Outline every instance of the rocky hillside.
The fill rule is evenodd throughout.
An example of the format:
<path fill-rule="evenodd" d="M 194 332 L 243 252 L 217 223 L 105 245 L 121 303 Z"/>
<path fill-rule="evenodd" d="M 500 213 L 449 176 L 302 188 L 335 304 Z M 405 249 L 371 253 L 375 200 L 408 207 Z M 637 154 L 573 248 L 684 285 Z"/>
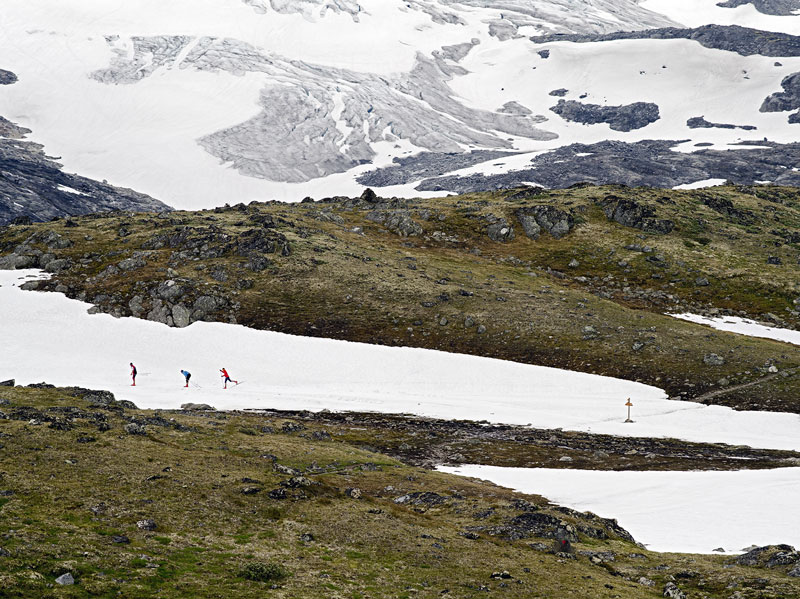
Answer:
<path fill-rule="evenodd" d="M 786 545 L 762 547 L 738 557 L 652 553 L 641 548 L 615 521 L 553 505 L 537 496 L 525 496 L 482 482 L 429 471 L 353 445 L 339 426 L 283 414 L 219 413 L 190 405 L 178 412 L 144 412 L 106 392 L 75 388 L 56 389 L 44 384 L 27 388 L 0 386 L 0 596 L 5 598 L 117 596 L 138 597 L 351 597 L 356 598 L 483 597 L 490 593 L 512 598 L 553 597 L 645 599 L 666 596 L 716 599 L 795 596 L 800 592 L 798 554 Z"/>
<path fill-rule="evenodd" d="M 0 224 L 15 222 L 47 221 L 55 218 L 103 211 L 128 210 L 157 212 L 171 209 L 167 205 L 146 195 L 130 190 L 116 187 L 77 175 L 64 172 L 56 159 L 46 155 L 42 145 L 24 140 L 31 130 L 20 126 L 0 116 Z M 11 85 L 17 82 L 16 76 L 8 71 L 0 70 L 0 85 Z"/>
<path fill-rule="evenodd" d="M 640 188 L 578 186 L 564 191 L 516 190 L 425 200 L 381 199 L 368 190 L 359 198 L 329 198 L 297 204 L 255 203 L 198 212 L 94 215 L 29 226 L 17 225 L 0 229 L 0 264 L 5 268 L 40 267 L 54 274 L 51 281 L 26 284 L 95 303 L 95 309 L 122 317 L 130 315 L 181 327 L 198 320 L 216 320 L 297 334 L 462 352 L 640 380 L 666 389 L 672 397 L 744 408 L 799 412 L 800 349 L 789 344 L 720 332 L 665 315 L 670 311 L 746 316 L 790 329 L 800 326 L 798 274 L 800 202 L 796 188 L 723 186 L 701 191 L 669 191 Z"/>

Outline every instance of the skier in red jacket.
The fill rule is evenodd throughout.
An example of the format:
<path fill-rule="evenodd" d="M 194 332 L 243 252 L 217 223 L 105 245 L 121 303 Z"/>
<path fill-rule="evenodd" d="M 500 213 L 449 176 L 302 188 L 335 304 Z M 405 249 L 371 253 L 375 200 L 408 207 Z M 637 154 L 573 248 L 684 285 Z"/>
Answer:
<path fill-rule="evenodd" d="M 234 380 L 231 379 L 226 369 L 224 368 L 223 368 L 219 371 L 222 373 L 221 376 L 224 380 L 224 389 L 227 389 L 227 382 L 233 382 L 233 383 L 238 385 L 238 381 Z"/>

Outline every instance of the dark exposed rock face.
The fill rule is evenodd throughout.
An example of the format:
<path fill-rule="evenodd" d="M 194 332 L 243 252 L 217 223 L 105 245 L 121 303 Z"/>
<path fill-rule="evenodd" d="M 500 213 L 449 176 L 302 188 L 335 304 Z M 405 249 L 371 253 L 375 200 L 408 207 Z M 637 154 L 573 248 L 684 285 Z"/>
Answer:
<path fill-rule="evenodd" d="M 761 13 L 779 16 L 791 16 L 798 8 L 797 0 L 727 0 L 716 4 L 724 8 L 735 8 L 742 5 L 751 4 Z"/>
<path fill-rule="evenodd" d="M 376 187 L 405 184 L 422 178 L 436 176 L 478 164 L 486 161 L 513 155 L 515 152 L 485 150 L 475 150 L 468 153 L 447 153 L 425 152 L 412 156 L 401 158 L 394 158 L 394 166 L 379 169 L 360 175 L 356 180 L 361 184 Z M 508 104 L 503 107 L 508 111 Z"/>
<path fill-rule="evenodd" d="M 656 121 L 660 118 L 658 106 L 652 103 L 638 102 L 626 105 L 616 106 L 603 106 L 592 104 L 586 104 L 572 100 L 559 100 L 558 104 L 549 109 L 566 120 L 586 124 L 608 123 L 611 129 L 626 132 L 644 127 Z"/>
<path fill-rule="evenodd" d="M 16 83 L 18 80 L 17 76 L 13 73 L 6 70 L 0 69 L 0 85 L 10 85 Z"/>
<path fill-rule="evenodd" d="M 784 91 L 775 93 L 766 98 L 759 109 L 762 112 L 783 112 L 800 109 L 800 73 L 795 73 L 786 77 L 782 80 L 781 85 Z M 797 123 L 800 119 L 800 110 L 798 112 L 790 116 L 789 123 Z"/>
<path fill-rule="evenodd" d="M 693 129 L 700 128 L 742 129 L 745 130 L 756 130 L 757 127 L 750 125 L 737 125 L 722 123 L 715 123 L 707 121 L 703 116 L 698 117 L 693 117 L 687 120 L 686 126 Z"/>
<path fill-rule="evenodd" d="M 518 209 L 516 215 L 520 222 L 527 236 L 533 239 L 538 239 L 542 230 L 546 232 L 556 239 L 559 239 L 567 234 L 571 230 L 573 223 L 573 219 L 571 215 L 553 206 L 540 205 L 540 206 L 526 207 Z"/>
<path fill-rule="evenodd" d="M 56 217 L 85 214 L 94 212 L 118 210 L 151 211 L 159 212 L 169 210 L 168 206 L 148 196 L 126 189 L 118 188 L 83 177 L 63 172 L 60 165 L 46 156 L 41 145 L 17 139 L 0 139 L 0 225 L 10 223 L 19 218 L 35 221 L 46 221 Z M 13 137 L 19 138 L 26 132 L 19 127 Z M 8 130 L 9 126 L 0 121 L 0 129 Z"/>
<path fill-rule="evenodd" d="M 669 220 L 655 218 L 655 211 L 650 207 L 641 205 L 632 200 L 626 199 L 620 199 L 615 196 L 608 196 L 603 203 L 603 209 L 607 218 L 625 226 L 637 228 L 650 233 L 665 234 L 671 232 L 675 224 Z"/>
<path fill-rule="evenodd" d="M 446 176 L 422 181 L 416 188 L 421 191 L 448 191 L 462 193 L 518 187 L 531 182 L 550 188 L 566 188 L 577 183 L 614 184 L 668 188 L 709 179 L 729 180 L 735 183 L 749 185 L 759 181 L 770 181 L 776 185 L 800 186 L 800 173 L 782 165 L 800 163 L 800 143 L 782 144 L 759 142 L 765 148 L 730 151 L 703 149 L 693 153 L 675 152 L 670 149 L 680 142 L 665 140 L 648 140 L 635 143 L 608 141 L 591 144 L 572 144 L 538 156 L 532 160 L 530 168 L 496 175 Z"/>
<path fill-rule="evenodd" d="M 728 26 L 716 25 L 706 25 L 696 28 L 664 28 L 604 34 L 555 34 L 529 38 L 537 44 L 559 41 L 567 41 L 579 43 L 611 41 L 625 39 L 687 39 L 695 41 L 708 48 L 730 51 L 746 56 L 759 54 L 763 56 L 780 57 L 800 56 L 800 37 L 783 33 L 769 32 L 733 25 Z"/>

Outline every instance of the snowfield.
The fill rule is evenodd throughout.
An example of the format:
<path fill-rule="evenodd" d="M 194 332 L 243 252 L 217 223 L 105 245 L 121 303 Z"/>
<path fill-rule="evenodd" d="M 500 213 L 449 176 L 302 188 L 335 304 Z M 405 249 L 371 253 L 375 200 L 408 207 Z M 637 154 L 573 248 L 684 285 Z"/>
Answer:
<path fill-rule="evenodd" d="M 182 330 L 139 319 L 87 314 L 88 304 L 69 299 L 60 294 L 23 291 L 18 287 L 23 277 L 39 277 L 39 271 L 0 271 L 0 310 L 4 314 L 3 343 L 0 352 L 0 380 L 14 377 L 19 385 L 40 382 L 111 390 L 117 398 L 130 400 L 143 408 L 177 408 L 184 402 L 207 403 L 219 409 L 321 409 L 405 413 L 448 419 L 466 419 L 631 436 L 668 437 L 781 449 L 800 449 L 800 416 L 786 413 L 738 412 L 722 407 L 667 400 L 661 389 L 619 379 L 491 359 L 421 349 L 385 347 L 259 331 L 231 324 L 197 322 Z M 224 366 L 241 385 L 223 390 L 217 371 Z M 135 362 L 140 374 L 136 388 L 129 385 L 128 362 Z M 634 424 L 624 424 L 626 399 L 632 400 Z M 194 386 L 184 390 L 180 369 L 190 370 Z"/>
<path fill-rule="evenodd" d="M 0 88 L 0 115 L 34 131 L 29 137 L 63 162 L 66 170 L 146 193 L 179 209 L 196 209 L 243 201 L 360 194 L 355 176 L 421 151 L 454 152 L 482 149 L 511 149 L 523 153 L 499 167 L 494 160 L 470 170 L 490 174 L 512 171 L 542 152 L 575 142 L 657 139 L 688 140 L 687 149 L 701 142 L 723 148 L 737 142 L 764 139 L 788 144 L 798 138 L 785 113 L 761 113 L 759 107 L 787 75 L 800 71 L 800 58 L 751 56 L 709 49 L 689 40 L 634 40 L 579 44 L 560 42 L 535 45 L 527 37 L 551 33 L 598 33 L 717 22 L 799 33 L 800 17 L 763 15 L 749 4 L 731 10 L 716 6 L 716 0 L 511 0 L 498 7 L 488 0 L 345 0 L 334 2 L 291 0 L 4 0 L 0 31 L 1 67 L 19 75 L 18 83 Z M 630 132 L 612 131 L 607 124 L 584 125 L 564 120 L 549 110 L 560 99 L 548 94 L 559 87 L 568 90 L 564 99 L 605 106 L 652 102 L 659 106 L 660 120 Z M 757 126 L 757 130 L 687 128 L 686 119 L 701 116 L 712 122 Z M 382 189 L 382 195 L 420 196 L 411 183 Z M 522 113 L 509 113 L 509 101 L 522 108 Z"/>
<path fill-rule="evenodd" d="M 722 472 L 657 472 L 560 470 L 511 468 L 476 465 L 465 465 L 457 467 L 439 467 L 441 471 L 487 480 L 521 492 L 543 495 L 553 502 L 582 511 L 591 511 L 603 517 L 612 517 L 650 550 L 670 552 L 710 553 L 719 548 L 732 553 L 740 553 L 750 546 L 783 543 L 800 546 L 800 468 Z"/>
<path fill-rule="evenodd" d="M 800 345 L 800 331 L 775 327 L 764 325 L 748 319 L 733 316 L 711 317 L 686 313 L 688 314 L 672 314 L 673 317 L 695 323 L 707 325 L 715 329 L 730 332 L 751 336 L 772 339 L 789 343 Z"/>

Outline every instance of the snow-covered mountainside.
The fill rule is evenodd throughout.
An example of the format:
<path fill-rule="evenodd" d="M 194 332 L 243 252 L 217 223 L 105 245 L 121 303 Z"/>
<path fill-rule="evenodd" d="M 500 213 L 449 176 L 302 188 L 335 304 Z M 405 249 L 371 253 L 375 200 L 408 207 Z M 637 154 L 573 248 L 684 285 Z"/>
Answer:
<path fill-rule="evenodd" d="M 145 192 L 179 208 L 197 208 L 253 199 L 294 199 L 357 193 L 363 184 L 382 188 L 382 195 L 416 195 L 534 183 L 555 187 L 581 180 L 678 186 L 711 179 L 798 184 L 796 133 L 800 116 L 800 4 L 794 0 L 503 0 L 173 0 L 167 3 L 150 0 L 6 0 L 0 25 L 0 67 L 16 74 L 20 81 L 0 88 L 0 116 L 33 130 L 32 139 L 62 159 L 66 169 Z M 604 169 L 609 160 L 625 168 Z M 567 146 L 574 151 L 549 154 Z"/>

